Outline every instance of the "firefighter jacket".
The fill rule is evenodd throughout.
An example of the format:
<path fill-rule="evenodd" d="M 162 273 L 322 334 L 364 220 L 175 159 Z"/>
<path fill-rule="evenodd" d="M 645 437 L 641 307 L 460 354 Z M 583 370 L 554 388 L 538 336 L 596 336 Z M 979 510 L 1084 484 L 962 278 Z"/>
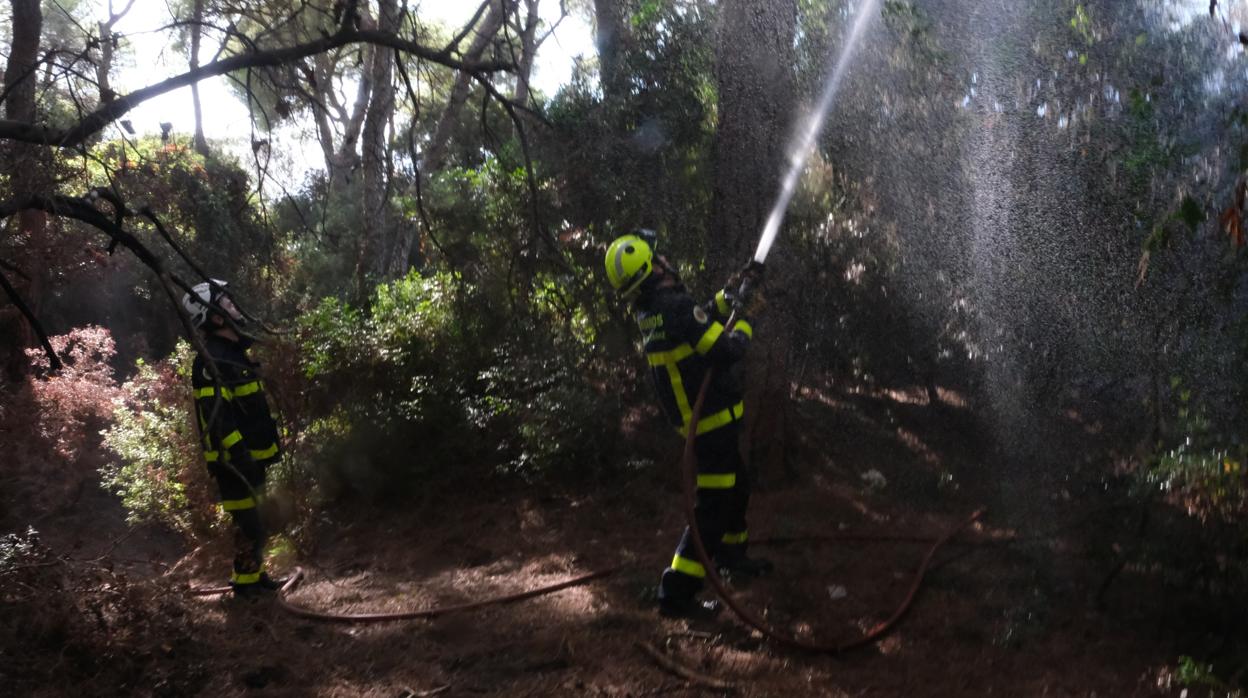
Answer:
<path fill-rule="evenodd" d="M 215 380 L 209 364 L 202 355 L 197 355 L 193 363 L 192 384 L 205 459 L 211 469 L 218 462 L 269 464 L 281 458 L 276 422 L 270 411 L 262 382 L 257 373 L 258 364 L 251 361 L 245 352 L 249 341 L 236 342 L 212 333 L 205 338 L 206 347 L 220 373 L 220 380 Z"/>
<path fill-rule="evenodd" d="M 725 294 L 722 290 L 705 306 L 697 305 L 683 286 L 654 289 L 643 294 L 636 303 L 635 316 L 643 336 L 644 348 L 663 409 L 670 423 L 686 436 L 694 402 L 708 369 L 715 368 L 714 376 L 707 392 L 696 434 L 701 435 L 740 419 L 743 414 L 743 393 L 739 383 L 728 368 L 743 357 L 752 336 L 752 329 L 746 320 L 738 320 L 730 332 L 722 324 L 732 310 Z"/>

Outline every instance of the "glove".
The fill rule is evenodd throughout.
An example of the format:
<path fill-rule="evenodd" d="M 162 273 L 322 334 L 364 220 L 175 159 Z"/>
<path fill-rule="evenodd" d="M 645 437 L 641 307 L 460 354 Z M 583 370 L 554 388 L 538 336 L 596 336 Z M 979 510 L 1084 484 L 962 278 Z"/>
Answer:
<path fill-rule="evenodd" d="M 761 285 L 763 280 L 764 266 L 761 262 L 752 261 L 748 264 L 739 273 L 741 279 L 736 296 L 739 303 L 743 306 L 749 303 L 752 293 L 756 287 Z"/>
<path fill-rule="evenodd" d="M 763 264 L 752 260 L 745 266 L 731 275 L 728 279 L 723 287 L 729 296 L 738 296 L 743 283 L 749 282 L 750 287 L 755 286 L 762 282 L 763 274 L 765 268 Z"/>

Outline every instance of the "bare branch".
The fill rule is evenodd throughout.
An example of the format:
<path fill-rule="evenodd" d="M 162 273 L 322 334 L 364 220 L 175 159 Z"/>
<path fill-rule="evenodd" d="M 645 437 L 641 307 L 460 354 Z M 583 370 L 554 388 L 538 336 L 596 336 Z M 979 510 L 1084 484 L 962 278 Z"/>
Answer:
<path fill-rule="evenodd" d="M 285 48 L 247 53 L 216 61 L 135 91 L 104 104 L 67 129 L 57 129 L 9 119 L 0 120 L 0 138 L 24 142 L 70 148 L 78 147 L 110 123 L 145 101 L 210 77 L 245 69 L 281 65 L 350 44 L 361 43 L 384 47 L 411 54 L 453 69 L 477 74 L 510 70 L 515 66 L 505 62 L 465 62 L 454 58 L 444 52 L 377 30 L 344 29 L 334 34 Z"/>
<path fill-rule="evenodd" d="M 482 15 L 493 0 L 484 0 L 479 6 L 472 17 L 464 25 L 460 32 L 451 40 L 443 50 L 449 52 L 458 50 L 458 45 L 476 26 Z"/>
<path fill-rule="evenodd" d="M 35 315 L 7 279 L 0 271 L 0 286 L 25 318 L 39 338 L 45 353 L 48 357 L 50 366 L 53 371 L 59 371 L 63 365 L 51 344 L 47 335 Z"/>
<path fill-rule="evenodd" d="M 112 238 L 114 246 L 118 244 L 126 247 L 146 266 L 163 279 L 167 279 L 187 293 L 193 292 L 191 285 L 168 271 L 161 260 L 146 246 L 119 224 L 127 215 L 134 215 L 113 192 L 96 189 L 84 199 L 59 195 L 31 195 L 10 201 L 0 206 L 0 219 L 7 218 L 24 210 L 40 210 L 47 213 L 77 220 L 92 226 Z M 93 205 L 93 200 L 103 199 L 115 207 L 117 219 L 112 221 Z M 210 301 L 205 304 L 229 322 L 234 323 L 229 312 Z M 247 317 L 251 318 L 236 303 L 236 308 Z M 206 280 L 215 287 L 215 283 L 210 278 Z"/>

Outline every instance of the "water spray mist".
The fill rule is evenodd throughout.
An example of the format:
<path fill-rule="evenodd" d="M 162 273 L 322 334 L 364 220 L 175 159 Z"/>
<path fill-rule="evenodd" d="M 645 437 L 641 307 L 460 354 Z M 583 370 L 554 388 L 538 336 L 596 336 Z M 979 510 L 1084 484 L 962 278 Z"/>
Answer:
<path fill-rule="evenodd" d="M 878 0 L 864 0 L 857 10 L 851 31 L 826 82 L 815 108 L 795 134 L 789 152 L 789 167 L 784 177 L 777 199 L 770 212 L 753 259 L 756 263 L 763 264 L 775 239 L 806 163 L 822 130 L 827 114 L 844 78 L 849 62 L 871 18 L 877 14 Z"/>

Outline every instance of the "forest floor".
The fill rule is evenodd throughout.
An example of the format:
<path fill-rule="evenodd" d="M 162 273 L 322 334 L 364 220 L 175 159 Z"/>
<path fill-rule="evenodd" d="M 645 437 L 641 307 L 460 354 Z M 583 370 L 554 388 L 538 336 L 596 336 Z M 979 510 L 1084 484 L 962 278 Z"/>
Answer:
<path fill-rule="evenodd" d="M 276 557 L 278 570 L 301 566 L 307 577 L 288 598 L 308 608 L 346 612 L 410 610 L 525 590 L 625 562 L 613 576 L 531 600 L 427 620 L 341 625 L 293 617 L 273 602 L 189 596 L 187 587 L 219 585 L 228 561 L 224 543 L 187 552 L 174 537 L 143 528 L 129 533 L 115 499 L 91 487 L 72 510 L 39 522 L 43 544 L 80 562 L 49 563 L 23 584 L 51 584 L 47 605 L 0 621 L 0 673 L 7 695 L 508 696 L 588 695 L 897 696 L 1180 696 L 1173 674 L 1179 656 L 1216 642 L 1177 593 L 1130 565 L 1121 568 L 1113 551 L 1129 546 L 1134 518 L 1103 504 L 1094 467 L 1083 486 L 993 462 L 971 410 L 952 392 L 930 406 L 922 390 L 871 393 L 830 387 L 802 392 L 788 428 L 802 437 L 790 450 L 788 473 L 762 470 L 751 508 L 752 553 L 775 561 L 776 573 L 735 587 L 741 600 L 783 629 L 826 643 L 852 640 L 890 615 L 905 596 L 928 544 L 899 541 L 825 541 L 767 545 L 765 538 L 840 533 L 936 536 L 957 527 L 975 509 L 988 505 L 984 518 L 941 549 L 911 610 L 883 640 L 841 655 L 813 655 L 770 642 L 725 611 L 715 622 L 692 623 L 658 617 L 652 592 L 683 524 L 674 468 L 652 467 L 633 479 L 571 493 L 490 487 L 441 495 L 411 510 L 340 506 L 315 523 L 302 556 L 288 551 Z M 700 686 L 662 668 L 638 643 L 647 643 L 673 662 L 732 685 L 729 691 Z M 1078 449 L 1078 438 L 1053 449 Z M 1096 424 L 1076 432 L 1095 437 Z"/>

